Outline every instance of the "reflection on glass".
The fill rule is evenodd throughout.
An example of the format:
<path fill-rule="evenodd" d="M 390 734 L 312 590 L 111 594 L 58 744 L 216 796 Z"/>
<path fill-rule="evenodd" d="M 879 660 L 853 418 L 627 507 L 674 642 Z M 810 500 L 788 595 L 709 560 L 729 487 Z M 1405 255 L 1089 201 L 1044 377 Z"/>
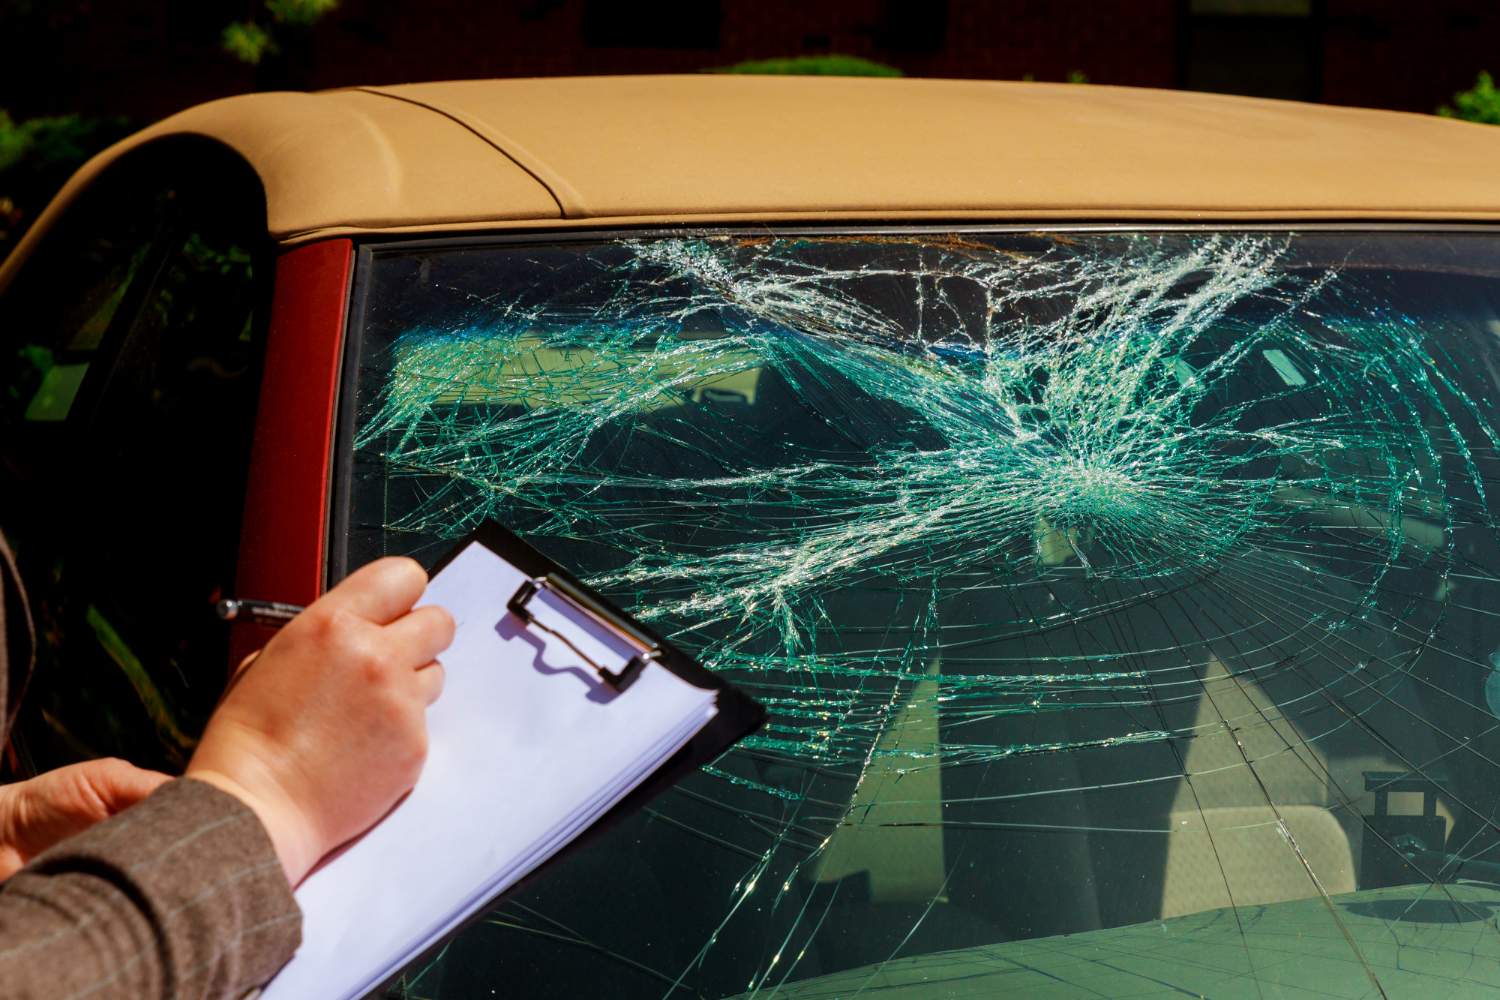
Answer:
<path fill-rule="evenodd" d="M 485 517 L 501 520 L 759 697 L 773 711 L 769 727 L 646 811 L 539 878 L 404 978 L 406 996 L 829 997 L 1435 995 L 1500 987 L 1500 737 L 1490 699 L 1500 556 L 1495 520 L 1500 244 L 1480 234 L 1069 234 L 720 237 L 379 252 L 368 275 L 349 511 L 351 562 L 392 550 L 432 558 Z"/>

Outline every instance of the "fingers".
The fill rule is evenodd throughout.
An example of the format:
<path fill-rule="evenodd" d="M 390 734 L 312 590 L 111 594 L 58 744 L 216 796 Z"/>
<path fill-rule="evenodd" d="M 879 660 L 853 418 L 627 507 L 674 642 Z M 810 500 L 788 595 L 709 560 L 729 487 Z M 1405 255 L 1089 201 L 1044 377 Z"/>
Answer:
<path fill-rule="evenodd" d="M 114 815 L 142 800 L 171 778 L 167 774 L 139 768 L 120 759 L 108 758 L 86 762 L 77 765 L 90 788 L 108 815 Z"/>
<path fill-rule="evenodd" d="M 452 642 L 455 629 L 454 619 L 446 610 L 438 606 L 428 605 L 415 610 L 381 629 L 380 643 L 394 662 L 416 667 L 425 665 L 436 659 Z"/>
<path fill-rule="evenodd" d="M 404 557 L 385 557 L 361 567 L 319 599 L 313 606 L 328 611 L 343 610 L 380 625 L 391 623 L 409 611 L 424 592 L 428 577 L 417 561 Z"/>
<path fill-rule="evenodd" d="M 231 680 L 236 679 L 252 665 L 260 655 L 263 650 L 255 650 L 244 657 L 235 669 L 231 675 Z"/>
<path fill-rule="evenodd" d="M 435 658 L 451 644 L 455 629 L 454 619 L 444 608 L 430 605 L 419 608 L 382 629 L 382 642 L 401 663 L 415 663 L 419 665 L 415 671 L 415 686 L 418 695 L 426 705 L 431 705 L 440 695 L 444 684 L 445 674 L 443 667 Z"/>
<path fill-rule="evenodd" d="M 415 671 L 418 692 L 427 706 L 435 702 L 442 692 L 445 677 L 444 669 L 440 663 L 435 661 Z"/>

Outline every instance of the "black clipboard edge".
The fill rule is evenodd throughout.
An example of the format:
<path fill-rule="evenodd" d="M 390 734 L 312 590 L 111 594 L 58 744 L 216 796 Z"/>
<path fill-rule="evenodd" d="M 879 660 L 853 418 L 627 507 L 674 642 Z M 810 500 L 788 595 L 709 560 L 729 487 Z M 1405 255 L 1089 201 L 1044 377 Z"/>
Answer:
<path fill-rule="evenodd" d="M 626 619 L 657 643 L 664 656 L 657 662 L 696 687 L 715 690 L 717 715 L 682 747 L 585 830 L 538 867 L 484 903 L 477 911 L 406 963 L 396 973 L 365 994 L 366 1000 L 382 997 L 410 967 L 434 959 L 458 934 L 486 917 L 496 905 L 512 895 L 530 888 L 538 877 L 556 863 L 570 858 L 614 829 L 654 799 L 731 748 L 735 743 L 759 729 L 766 721 L 765 707 L 711 671 L 585 585 L 514 533 L 489 520 L 444 555 L 430 568 L 429 577 L 437 574 L 473 543 L 478 543 L 533 577 L 551 574 L 560 575 L 614 613 Z"/>

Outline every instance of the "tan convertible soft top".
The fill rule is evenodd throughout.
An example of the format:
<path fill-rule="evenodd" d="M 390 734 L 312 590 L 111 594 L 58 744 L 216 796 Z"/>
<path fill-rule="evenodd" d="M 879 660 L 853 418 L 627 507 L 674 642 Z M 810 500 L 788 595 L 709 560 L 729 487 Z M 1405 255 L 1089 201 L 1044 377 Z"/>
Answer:
<path fill-rule="evenodd" d="M 239 151 L 260 174 L 268 191 L 269 229 L 283 243 L 340 233 L 678 222 L 870 220 L 1491 220 L 1500 218 L 1500 129 L 1418 115 L 1203 94 L 1084 85 L 958 81 L 702 75 L 491 80 L 240 96 L 202 105 L 165 120 L 106 152 L 81 171 L 75 185 L 130 148 L 159 137 L 191 133 L 215 138 Z"/>

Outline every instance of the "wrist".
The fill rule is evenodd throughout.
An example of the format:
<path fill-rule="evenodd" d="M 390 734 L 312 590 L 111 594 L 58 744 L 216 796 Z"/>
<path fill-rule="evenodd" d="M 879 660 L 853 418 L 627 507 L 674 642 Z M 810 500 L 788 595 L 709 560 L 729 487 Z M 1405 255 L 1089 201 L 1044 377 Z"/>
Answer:
<path fill-rule="evenodd" d="M 9 846 L 14 845 L 18 838 L 19 822 L 17 814 L 22 807 L 20 800 L 25 793 L 26 780 L 21 780 L 0 785 L 0 845 Z"/>
<path fill-rule="evenodd" d="M 20 841 L 20 826 L 18 813 L 22 807 L 20 801 L 25 792 L 23 781 L 0 785 L 0 880 L 6 879 L 26 864 L 27 858 Z"/>
<path fill-rule="evenodd" d="M 235 777 L 213 768 L 190 765 L 184 777 L 207 783 L 236 798 L 254 813 L 268 836 L 290 886 L 295 887 L 320 858 L 322 853 L 316 838 L 302 820 L 300 811 L 281 795 L 252 789 Z"/>

